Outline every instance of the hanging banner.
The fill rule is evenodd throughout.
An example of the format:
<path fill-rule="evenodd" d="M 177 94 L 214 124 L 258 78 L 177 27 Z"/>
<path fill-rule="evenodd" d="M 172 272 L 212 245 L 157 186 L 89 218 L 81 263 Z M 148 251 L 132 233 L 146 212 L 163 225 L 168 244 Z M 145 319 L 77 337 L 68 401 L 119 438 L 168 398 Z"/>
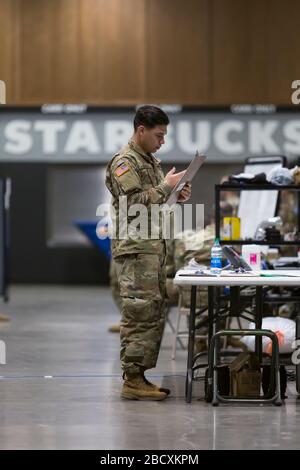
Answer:
<path fill-rule="evenodd" d="M 136 108 L 93 108 L 82 105 L 45 105 L 41 108 L 9 108 L 4 106 L 0 108 L 0 161 L 5 162 L 101 163 L 105 164 L 129 139 L 133 132 L 133 119 Z M 207 163 L 243 162 L 246 156 L 255 155 L 283 154 L 290 158 L 300 155 L 300 114 L 297 107 L 276 110 L 274 106 L 262 106 L 240 105 L 229 108 L 185 108 L 176 105 L 164 107 L 170 118 L 166 143 L 157 154 L 164 162 L 189 162 L 197 150 L 208 156 Z"/>

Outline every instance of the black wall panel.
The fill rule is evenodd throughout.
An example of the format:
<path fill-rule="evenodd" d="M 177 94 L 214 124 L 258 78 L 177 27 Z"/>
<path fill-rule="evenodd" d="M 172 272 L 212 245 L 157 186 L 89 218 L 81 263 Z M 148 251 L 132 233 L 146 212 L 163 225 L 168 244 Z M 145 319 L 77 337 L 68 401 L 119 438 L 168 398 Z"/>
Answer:
<path fill-rule="evenodd" d="M 106 284 L 108 280 L 108 260 L 95 248 L 73 247 L 48 248 L 46 242 L 47 238 L 46 227 L 46 205 L 47 165 L 43 164 L 0 164 L 0 175 L 12 178 L 12 190 L 10 214 L 11 231 L 10 254 L 10 281 L 26 283 L 65 283 Z"/>

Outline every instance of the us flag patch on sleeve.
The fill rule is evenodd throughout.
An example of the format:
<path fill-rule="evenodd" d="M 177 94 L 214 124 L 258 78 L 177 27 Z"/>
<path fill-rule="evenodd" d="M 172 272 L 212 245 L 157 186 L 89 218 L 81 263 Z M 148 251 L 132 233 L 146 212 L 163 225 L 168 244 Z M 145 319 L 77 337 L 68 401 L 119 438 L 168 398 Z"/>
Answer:
<path fill-rule="evenodd" d="M 129 167 L 126 163 L 123 163 L 119 165 L 115 171 L 115 175 L 119 177 L 128 171 L 129 171 L 130 168 Z"/>

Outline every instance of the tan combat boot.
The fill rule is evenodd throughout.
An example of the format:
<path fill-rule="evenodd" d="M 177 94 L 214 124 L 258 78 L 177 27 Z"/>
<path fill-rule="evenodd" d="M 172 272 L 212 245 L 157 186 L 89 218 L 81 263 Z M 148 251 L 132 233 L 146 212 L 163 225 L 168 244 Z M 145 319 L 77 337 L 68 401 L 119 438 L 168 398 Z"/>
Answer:
<path fill-rule="evenodd" d="M 162 387 L 156 386 L 158 385 L 151 383 L 144 375 L 143 378 L 144 382 L 154 390 L 158 390 L 160 392 L 164 393 L 168 396 L 170 393 L 171 392 L 170 389 Z"/>
<path fill-rule="evenodd" d="M 164 400 L 167 396 L 167 394 L 153 388 L 152 384 L 150 385 L 145 382 L 144 378 L 142 373 L 138 374 L 131 374 L 126 373 L 126 378 L 123 385 L 121 396 L 123 398 L 134 400 L 146 400 L 157 401 Z"/>
<path fill-rule="evenodd" d="M 0 322 L 9 322 L 10 320 L 7 316 L 1 315 L 0 316 Z"/>

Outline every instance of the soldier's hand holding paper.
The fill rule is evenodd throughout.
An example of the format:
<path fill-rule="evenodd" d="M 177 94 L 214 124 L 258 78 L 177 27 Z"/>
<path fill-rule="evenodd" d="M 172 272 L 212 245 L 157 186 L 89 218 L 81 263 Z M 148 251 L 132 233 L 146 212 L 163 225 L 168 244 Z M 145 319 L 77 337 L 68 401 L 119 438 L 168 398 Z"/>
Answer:
<path fill-rule="evenodd" d="M 182 190 L 181 190 L 178 198 L 178 202 L 181 203 L 185 202 L 189 200 L 191 195 L 191 190 L 192 186 L 190 182 L 187 182 L 184 186 Z"/>

